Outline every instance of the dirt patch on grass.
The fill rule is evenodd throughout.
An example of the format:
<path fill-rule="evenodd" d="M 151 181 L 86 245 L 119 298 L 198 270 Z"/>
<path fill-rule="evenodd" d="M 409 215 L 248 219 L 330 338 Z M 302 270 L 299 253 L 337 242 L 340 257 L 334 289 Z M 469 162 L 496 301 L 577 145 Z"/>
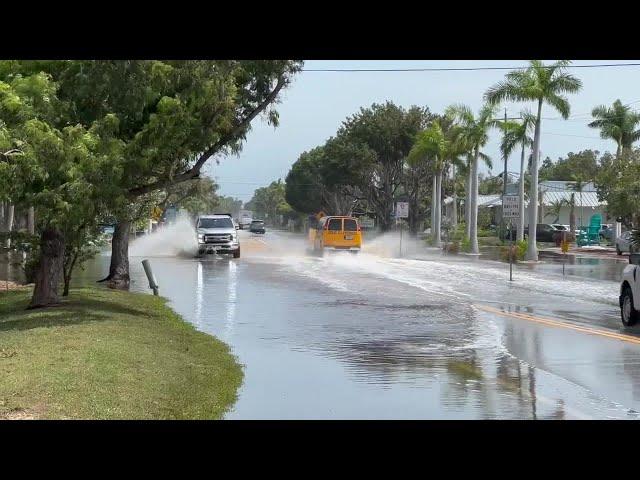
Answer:
<path fill-rule="evenodd" d="M 27 290 L 31 288 L 33 285 L 22 285 L 15 282 L 3 280 L 0 280 L 0 294 L 5 291 L 23 290 Z"/>

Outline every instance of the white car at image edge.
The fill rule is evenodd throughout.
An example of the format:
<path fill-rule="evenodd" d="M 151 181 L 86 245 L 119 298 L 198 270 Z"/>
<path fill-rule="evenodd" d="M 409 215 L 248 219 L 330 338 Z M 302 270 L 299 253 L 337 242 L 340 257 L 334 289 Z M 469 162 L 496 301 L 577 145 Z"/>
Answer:
<path fill-rule="evenodd" d="M 621 284 L 619 302 L 621 310 L 621 318 L 624 326 L 631 326 L 637 323 L 640 318 L 640 253 L 632 253 L 629 258 L 629 264 L 624 268 Z"/>

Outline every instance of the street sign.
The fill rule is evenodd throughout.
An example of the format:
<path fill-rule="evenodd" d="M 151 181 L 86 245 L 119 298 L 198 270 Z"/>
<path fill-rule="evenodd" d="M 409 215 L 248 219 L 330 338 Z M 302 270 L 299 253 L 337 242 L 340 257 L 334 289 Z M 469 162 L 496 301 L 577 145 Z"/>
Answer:
<path fill-rule="evenodd" d="M 375 222 L 373 218 L 365 216 L 359 218 L 360 225 L 364 228 L 369 229 L 373 229 L 375 226 Z"/>
<path fill-rule="evenodd" d="M 396 218 L 408 218 L 409 214 L 409 203 L 407 202 L 397 202 L 396 205 Z"/>
<path fill-rule="evenodd" d="M 518 195 L 503 195 L 502 200 L 502 214 L 503 218 L 516 218 L 520 217 L 519 204 Z"/>

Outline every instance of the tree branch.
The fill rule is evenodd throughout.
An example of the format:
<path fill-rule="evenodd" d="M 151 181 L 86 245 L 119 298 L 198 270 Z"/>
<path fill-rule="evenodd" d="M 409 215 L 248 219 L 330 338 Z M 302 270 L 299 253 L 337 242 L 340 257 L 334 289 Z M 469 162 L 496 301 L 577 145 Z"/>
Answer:
<path fill-rule="evenodd" d="M 230 132 L 223 136 L 208 149 L 202 153 L 194 165 L 188 170 L 171 178 L 167 178 L 139 187 L 134 188 L 128 191 L 129 198 L 135 198 L 144 194 L 198 177 L 202 168 L 207 160 L 212 156 L 220 151 L 227 143 L 243 133 L 248 127 L 251 121 L 271 104 L 284 86 L 286 82 L 285 77 L 281 75 L 273 91 L 245 118 L 234 128 Z"/>

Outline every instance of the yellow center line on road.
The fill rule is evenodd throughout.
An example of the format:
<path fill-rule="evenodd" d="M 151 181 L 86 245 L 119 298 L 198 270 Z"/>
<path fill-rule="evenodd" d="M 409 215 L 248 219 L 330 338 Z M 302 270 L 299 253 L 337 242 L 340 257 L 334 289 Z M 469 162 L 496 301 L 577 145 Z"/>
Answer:
<path fill-rule="evenodd" d="M 550 326 L 569 329 L 593 335 L 601 336 L 623 341 L 636 344 L 640 344 L 640 338 L 629 335 L 621 334 L 599 329 L 579 326 L 548 318 L 540 317 L 528 314 L 504 311 L 496 308 L 483 305 L 476 305 L 477 309 L 490 313 L 534 322 Z"/>

